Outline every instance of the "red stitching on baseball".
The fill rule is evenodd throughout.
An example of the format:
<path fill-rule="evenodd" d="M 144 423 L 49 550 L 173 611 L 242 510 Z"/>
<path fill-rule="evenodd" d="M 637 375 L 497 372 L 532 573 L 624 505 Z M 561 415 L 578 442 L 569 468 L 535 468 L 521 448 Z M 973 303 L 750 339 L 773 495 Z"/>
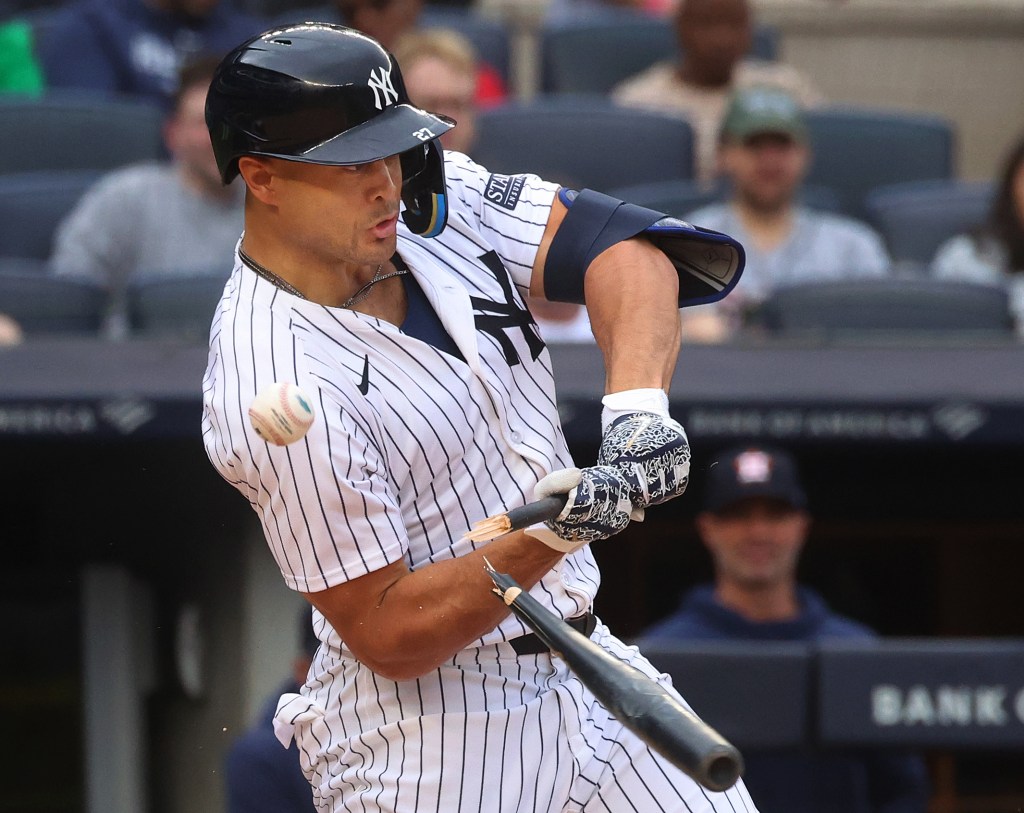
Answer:
<path fill-rule="evenodd" d="M 287 401 L 286 392 L 292 385 L 286 381 L 279 389 L 279 395 L 282 409 L 285 413 L 286 417 L 294 423 L 294 428 L 297 429 L 301 426 L 301 422 L 291 409 Z"/>

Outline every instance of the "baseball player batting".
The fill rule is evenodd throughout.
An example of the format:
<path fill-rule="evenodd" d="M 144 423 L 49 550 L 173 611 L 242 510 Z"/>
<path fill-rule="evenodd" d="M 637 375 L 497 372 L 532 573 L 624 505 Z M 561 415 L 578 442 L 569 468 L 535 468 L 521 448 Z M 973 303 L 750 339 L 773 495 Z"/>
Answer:
<path fill-rule="evenodd" d="M 591 611 L 601 578 L 590 545 L 614 536 L 644 509 L 683 493 L 690 454 L 683 428 L 669 417 L 666 393 L 679 345 L 679 306 L 720 299 L 735 285 L 743 265 L 743 250 L 733 239 L 585 190 L 577 194 L 530 175 L 496 176 L 459 153 L 443 154 L 437 138 L 456 123 L 412 106 L 393 58 L 372 39 L 342 27 L 311 23 L 277 28 L 241 45 L 223 60 L 208 91 L 207 122 L 224 182 L 240 176 L 246 187 L 245 229 L 214 321 L 204 391 L 203 439 L 213 464 L 253 505 L 286 584 L 309 599 L 320 647 L 301 693 L 282 696 L 274 723 L 282 743 L 295 740 L 319 811 L 672 811 L 755 811 L 742 781 L 722 792 L 709 792 L 624 726 L 504 603 L 494 600 L 483 557 L 617 660 L 668 688 L 671 682 L 634 649 L 621 643 Z M 559 425 L 549 354 L 524 302 L 525 293 L 586 305 L 607 366 L 603 438 L 597 465 L 575 468 Z M 247 413 L 256 394 L 288 381 L 307 398 L 315 420 L 277 445 L 256 434 Z M 552 495 L 564 495 L 565 506 L 554 518 L 488 541 L 470 540 L 466 532 L 483 519 Z"/>

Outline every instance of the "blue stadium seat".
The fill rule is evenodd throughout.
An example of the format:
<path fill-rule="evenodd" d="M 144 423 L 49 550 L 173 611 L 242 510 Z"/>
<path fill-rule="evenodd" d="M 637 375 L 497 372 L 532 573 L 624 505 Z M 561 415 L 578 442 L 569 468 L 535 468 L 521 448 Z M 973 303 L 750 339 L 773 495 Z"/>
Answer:
<path fill-rule="evenodd" d="M 725 183 L 710 187 L 691 181 L 656 181 L 651 183 L 631 185 L 612 190 L 609 194 L 626 201 L 658 210 L 682 218 L 699 208 L 729 199 L 729 187 Z M 801 192 L 801 202 L 811 208 L 834 213 L 840 212 L 841 208 L 838 196 L 834 191 L 826 187 L 807 185 Z"/>
<path fill-rule="evenodd" d="M 482 111 L 478 118 L 478 138 L 472 156 L 491 171 L 508 174 L 535 173 L 549 180 L 578 188 L 588 187 L 603 192 L 629 184 L 668 179 L 688 179 L 692 177 L 693 134 L 689 124 L 680 119 L 618 107 L 601 97 L 554 96 L 538 98 L 529 102 L 515 102 Z"/>
<path fill-rule="evenodd" d="M 807 179 L 808 183 L 830 187 L 836 191 L 846 214 L 867 220 L 865 198 L 872 189 L 889 184 L 930 179 L 947 179 L 954 176 L 955 131 L 952 123 L 940 117 L 916 113 L 833 107 L 810 110 L 806 115 L 814 157 Z"/>
<path fill-rule="evenodd" d="M 0 311 L 14 319 L 27 337 L 61 334 L 98 335 L 107 303 L 106 291 L 95 283 L 52 276 L 47 273 L 44 261 L 25 258 L 0 258 Z"/>
<path fill-rule="evenodd" d="M 30 26 L 33 39 L 37 49 L 40 43 L 44 41 L 49 33 L 61 20 L 66 14 L 66 3 L 46 3 L 22 8 L 14 16 L 19 19 L 25 20 Z"/>
<path fill-rule="evenodd" d="M 103 173 L 91 170 L 70 170 L 62 172 L 35 172 L 0 175 L 0 255 L 46 259 L 51 253 L 53 237 L 59 224 L 75 205 L 83 194 Z"/>
<path fill-rule="evenodd" d="M 540 44 L 541 66 L 541 90 L 545 93 L 607 93 L 619 82 L 645 69 L 656 62 L 678 57 L 678 41 L 671 21 L 633 13 L 601 17 L 583 22 L 549 24 L 541 30 Z M 767 60 L 776 59 L 778 33 L 769 26 L 757 26 L 750 55 Z"/>
<path fill-rule="evenodd" d="M 470 41 L 481 58 L 498 71 L 504 81 L 508 83 L 510 76 L 511 49 L 509 31 L 502 22 L 462 8 L 427 6 L 424 10 L 420 19 L 420 26 L 425 29 L 432 28 L 447 28 L 457 31 Z"/>
<path fill-rule="evenodd" d="M 874 189 L 867 196 L 865 204 L 869 219 L 885 240 L 894 261 L 912 263 L 927 266 L 933 260 L 937 250 L 944 241 L 958 234 L 972 231 L 984 223 L 991 207 L 995 189 L 994 183 L 988 181 L 968 182 L 956 180 L 934 180 L 889 185 Z"/>
<path fill-rule="evenodd" d="M 800 336 L 828 339 L 853 336 L 866 337 L 882 336 L 905 337 L 911 336 L 1013 339 L 1014 322 L 1005 287 L 909 276 L 792 284 L 776 289 L 762 305 L 751 321 L 754 326 L 775 335 Z"/>
<path fill-rule="evenodd" d="M 227 274 L 222 266 L 206 272 L 184 275 L 143 276 L 129 284 L 128 292 L 128 309 L 130 329 L 133 335 L 155 337 L 173 337 L 203 341 L 208 339 L 216 307 L 224 290 Z"/>
<path fill-rule="evenodd" d="M 98 170 L 109 169 L 138 161 L 160 159 L 165 155 L 162 137 L 163 114 L 156 106 L 139 101 L 112 98 L 86 92 L 63 91 L 50 93 L 40 98 L 0 96 L 0 173 L 91 169 Z"/>
<path fill-rule="evenodd" d="M 504 81 L 508 82 L 510 74 L 510 57 L 511 49 L 509 32 L 503 23 L 466 9 L 451 7 L 428 6 L 424 8 L 418 23 L 422 29 L 443 27 L 455 30 L 468 39 L 482 59 L 498 71 Z M 328 3 L 297 8 L 278 13 L 273 17 L 277 24 L 287 24 L 308 21 L 317 21 L 340 24 L 342 20 L 336 7 Z"/>

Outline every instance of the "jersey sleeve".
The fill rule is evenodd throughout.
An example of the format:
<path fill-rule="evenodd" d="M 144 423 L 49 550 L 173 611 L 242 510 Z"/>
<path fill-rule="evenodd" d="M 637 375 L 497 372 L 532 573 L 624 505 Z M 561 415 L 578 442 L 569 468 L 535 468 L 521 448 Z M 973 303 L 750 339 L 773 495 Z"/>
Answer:
<path fill-rule="evenodd" d="M 409 545 L 394 490 L 382 474 L 386 467 L 377 446 L 357 416 L 334 401 L 311 380 L 299 385 L 316 404 L 317 419 L 304 440 L 281 448 L 256 439 L 253 458 L 264 493 L 258 495 L 257 512 L 285 582 L 290 588 L 304 592 L 317 592 L 373 572 L 401 558 Z"/>
<path fill-rule="evenodd" d="M 269 546 L 287 586 L 310 594 L 357 578 L 401 559 L 409 545 L 395 486 L 386 474 L 388 467 L 380 447 L 380 429 L 360 409 L 353 384 L 327 382 L 313 374 L 306 364 L 303 343 L 281 320 L 271 320 L 259 311 L 229 313 L 219 323 L 204 387 L 204 438 L 208 455 L 220 474 L 247 498 L 260 519 Z M 276 381 L 292 381 L 309 399 L 315 418 L 305 437 L 291 444 L 277 447 L 262 440 L 249 423 L 248 410 L 254 396 Z M 247 340 L 235 345 L 232 334 L 247 320 L 269 319 L 254 325 L 252 346 Z"/>
<path fill-rule="evenodd" d="M 559 185 L 529 174 L 509 175 L 490 172 L 461 153 L 445 151 L 445 168 L 451 217 L 463 219 L 490 242 L 497 252 L 517 285 L 524 289 L 529 286 L 533 265 Z"/>

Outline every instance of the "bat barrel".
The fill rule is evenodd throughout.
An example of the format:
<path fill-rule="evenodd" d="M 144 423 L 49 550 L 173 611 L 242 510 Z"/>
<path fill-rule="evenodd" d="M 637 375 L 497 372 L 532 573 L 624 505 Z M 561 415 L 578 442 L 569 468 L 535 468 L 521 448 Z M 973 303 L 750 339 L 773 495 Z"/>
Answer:
<path fill-rule="evenodd" d="M 734 785 L 742 774 L 743 764 L 738 751 L 734 747 L 724 747 L 719 753 L 707 754 L 706 764 L 701 767 L 700 772 L 704 786 L 713 791 L 725 791 Z"/>
<path fill-rule="evenodd" d="M 724 791 L 733 786 L 743 772 L 742 756 L 736 748 L 679 701 L 678 697 L 635 668 L 620 661 L 565 623 L 527 593 L 517 593 L 509 605 L 513 612 L 528 624 L 553 652 L 559 654 L 580 679 L 615 717 L 648 745 L 709 790 Z M 490 574 L 503 591 L 516 583 L 506 574 Z"/>

